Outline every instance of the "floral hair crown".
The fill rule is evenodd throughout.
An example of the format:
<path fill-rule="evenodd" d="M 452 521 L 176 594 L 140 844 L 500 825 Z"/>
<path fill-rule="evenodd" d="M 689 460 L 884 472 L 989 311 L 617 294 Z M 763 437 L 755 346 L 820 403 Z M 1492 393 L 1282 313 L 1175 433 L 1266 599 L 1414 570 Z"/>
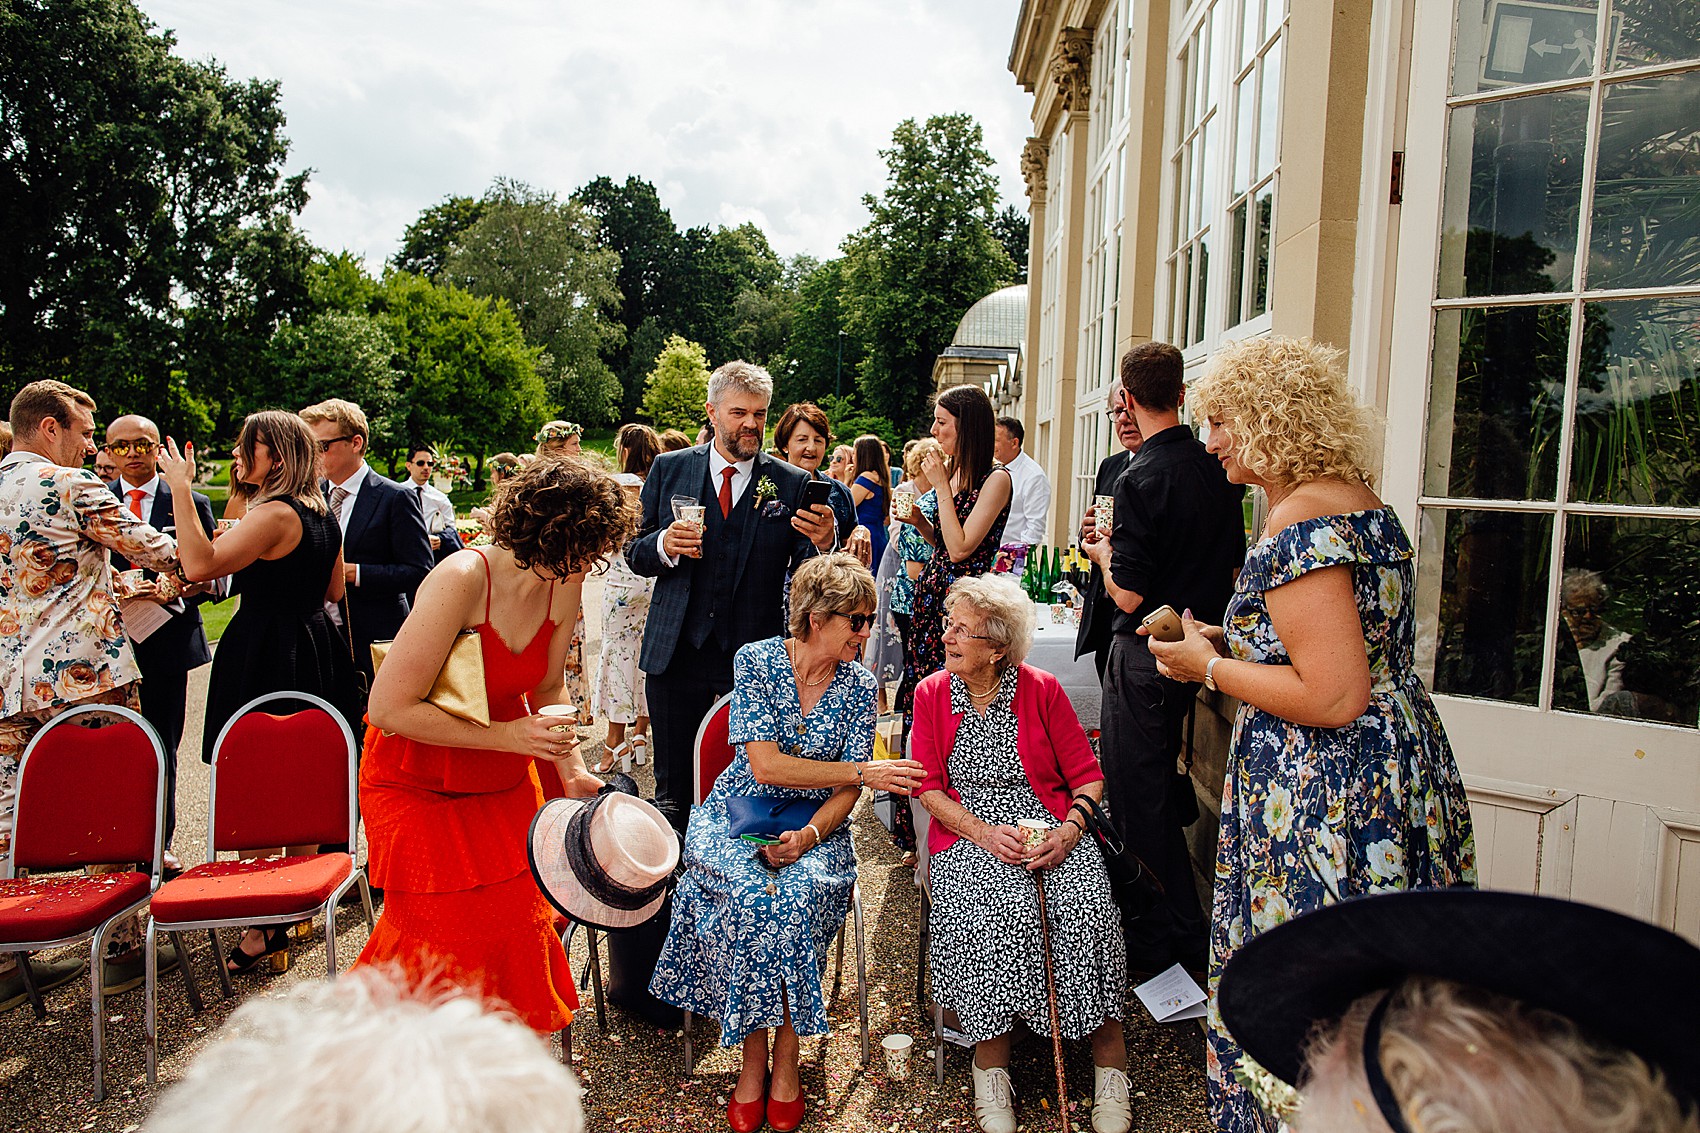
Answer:
<path fill-rule="evenodd" d="M 538 443 L 563 441 L 575 436 L 580 436 L 583 432 L 583 425 L 571 422 L 557 422 L 546 425 L 535 434 L 533 440 Z"/>

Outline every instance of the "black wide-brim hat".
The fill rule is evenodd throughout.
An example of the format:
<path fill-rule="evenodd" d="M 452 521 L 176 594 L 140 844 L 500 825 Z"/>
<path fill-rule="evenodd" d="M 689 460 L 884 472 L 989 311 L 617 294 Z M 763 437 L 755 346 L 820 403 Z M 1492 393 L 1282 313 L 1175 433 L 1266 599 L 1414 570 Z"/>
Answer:
<path fill-rule="evenodd" d="M 1299 917 L 1256 936 L 1228 960 L 1220 983 L 1218 1005 L 1227 1030 L 1251 1058 L 1291 1086 L 1299 1083 L 1308 1038 L 1317 1026 L 1338 1019 L 1356 999 L 1413 975 L 1441 978 L 1503 995 L 1568 1018 L 1589 1035 L 1632 1052 L 1663 1071 L 1674 1093 L 1691 1104 L 1700 1097 L 1700 949 L 1663 928 L 1594 906 L 1516 893 L 1444 888 L 1358 897 Z"/>

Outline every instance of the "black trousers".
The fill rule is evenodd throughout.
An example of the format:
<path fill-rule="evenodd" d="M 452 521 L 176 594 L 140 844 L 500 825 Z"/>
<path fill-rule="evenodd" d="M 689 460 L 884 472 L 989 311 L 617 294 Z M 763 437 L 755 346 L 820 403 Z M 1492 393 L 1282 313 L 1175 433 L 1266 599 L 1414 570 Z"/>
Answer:
<path fill-rule="evenodd" d="M 177 756 L 185 724 L 187 671 L 168 669 L 161 671 L 156 667 L 144 673 L 140 685 L 141 714 L 158 733 L 163 743 L 165 759 L 164 821 L 163 846 L 170 849 L 176 825 Z"/>
<path fill-rule="evenodd" d="M 694 801 L 694 743 L 699 726 L 716 698 L 733 690 L 733 650 L 723 650 L 712 636 L 699 650 L 681 636 L 667 670 L 647 675 L 647 692 L 653 735 L 653 749 L 657 805 L 681 833 L 685 830 Z"/>
<path fill-rule="evenodd" d="M 1165 888 L 1165 905 L 1128 927 L 1129 967 L 1158 971 L 1177 961 L 1191 966 L 1201 961 L 1207 949 L 1207 932 L 1181 822 L 1172 805 L 1170 790 L 1182 745 L 1184 721 L 1198 686 L 1161 677 L 1147 648 L 1130 636 L 1118 634 L 1112 639 L 1105 673 L 1101 728 L 1101 761 L 1111 815 L 1132 849 L 1149 866 Z"/>

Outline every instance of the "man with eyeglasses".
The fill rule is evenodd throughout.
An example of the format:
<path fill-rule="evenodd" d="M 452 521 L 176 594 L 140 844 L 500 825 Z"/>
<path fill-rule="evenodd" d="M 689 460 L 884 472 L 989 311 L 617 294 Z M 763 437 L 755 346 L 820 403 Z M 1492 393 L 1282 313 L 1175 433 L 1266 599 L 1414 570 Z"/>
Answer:
<path fill-rule="evenodd" d="M 424 446 L 414 446 L 410 451 L 406 465 L 409 482 L 403 485 L 405 489 L 415 495 L 426 523 L 429 542 L 435 561 L 439 562 L 463 546 L 455 526 L 455 510 L 449 497 L 430 482 L 436 463 L 435 449 Z"/>
<path fill-rule="evenodd" d="M 141 712 L 163 739 L 166 758 L 166 778 L 164 839 L 168 869 L 181 868 L 170 848 L 176 822 L 177 750 L 181 742 L 185 721 L 188 672 L 212 660 L 199 605 L 222 597 L 219 587 L 202 584 L 184 588 L 180 596 L 161 595 L 157 586 L 157 574 L 149 571 L 132 600 L 159 604 L 170 617 L 141 638 L 131 637 L 141 674 Z M 156 424 L 143 416 L 127 415 L 115 419 L 106 430 L 106 448 L 120 469 L 108 486 L 126 511 L 157 529 L 175 537 L 171 490 L 156 471 L 161 437 Z M 193 492 L 196 516 L 209 539 L 215 532 L 215 520 L 208 496 Z M 119 553 L 111 555 L 114 571 L 131 570 L 133 565 Z"/>
<path fill-rule="evenodd" d="M 1106 413 L 1122 450 L 1103 459 L 1097 471 L 1093 492 L 1094 498 L 1113 495 L 1117 483 L 1140 448 L 1143 438 L 1121 385 L 1118 380 L 1111 385 Z M 1104 676 L 1112 634 L 1112 616 L 1116 608 L 1105 592 L 1102 571 L 1093 564 L 1085 594 L 1076 645 L 1076 658 L 1092 652 L 1100 681 Z M 1083 547 L 1097 536 L 1097 511 L 1095 504 L 1087 507 L 1079 529 L 1080 542 Z"/>
<path fill-rule="evenodd" d="M 342 399 L 328 399 L 298 412 L 318 442 L 320 470 L 329 507 L 342 530 L 344 569 L 350 634 L 356 668 L 365 676 L 367 690 L 373 673 L 370 644 L 393 639 L 410 611 L 410 598 L 434 565 L 424 517 L 413 492 L 373 471 L 365 461 L 370 432 L 366 416 L 358 405 Z"/>

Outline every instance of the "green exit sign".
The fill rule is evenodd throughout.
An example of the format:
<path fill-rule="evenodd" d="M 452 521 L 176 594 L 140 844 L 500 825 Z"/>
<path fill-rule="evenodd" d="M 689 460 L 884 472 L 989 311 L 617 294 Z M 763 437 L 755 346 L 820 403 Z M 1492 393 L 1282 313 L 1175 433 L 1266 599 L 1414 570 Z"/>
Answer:
<path fill-rule="evenodd" d="M 1596 9 L 1517 0 L 1497 0 L 1490 9 L 1488 46 L 1483 58 L 1482 77 L 1485 85 L 1520 85 L 1584 78 L 1592 74 L 1598 46 Z M 1611 18 L 1611 46 L 1614 50 L 1620 17 Z"/>

